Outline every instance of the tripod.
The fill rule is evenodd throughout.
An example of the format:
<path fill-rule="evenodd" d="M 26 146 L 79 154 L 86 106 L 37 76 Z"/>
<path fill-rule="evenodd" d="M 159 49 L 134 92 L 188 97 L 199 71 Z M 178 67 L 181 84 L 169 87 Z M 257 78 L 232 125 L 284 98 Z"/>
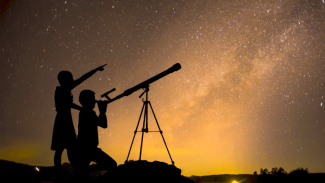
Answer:
<path fill-rule="evenodd" d="M 161 135 L 167 150 L 172 163 L 174 166 L 174 161 L 173 161 L 168 149 L 168 148 L 162 133 L 163 133 L 162 130 L 161 130 L 154 112 L 151 104 L 148 100 L 149 85 L 142 89 L 146 90 L 138 97 L 141 98 L 143 94 L 146 94 L 146 98 L 147 99 L 143 100 L 143 106 L 140 115 L 137 125 L 136 129 L 135 129 L 133 138 L 129 151 L 127 158 L 125 162 L 125 164 L 128 160 L 132 147 L 134 140 L 135 137 L 137 132 L 142 132 L 141 142 L 140 151 L 139 160 L 141 160 L 142 151 L 143 141 L 144 132 L 148 133 L 149 132 L 160 132 Z M 159 131 L 148 131 L 148 104 L 150 107 L 152 112 L 158 127 Z M 142 114 L 143 112 L 143 126 L 141 131 L 137 131 L 138 129 L 138 128 Z"/>

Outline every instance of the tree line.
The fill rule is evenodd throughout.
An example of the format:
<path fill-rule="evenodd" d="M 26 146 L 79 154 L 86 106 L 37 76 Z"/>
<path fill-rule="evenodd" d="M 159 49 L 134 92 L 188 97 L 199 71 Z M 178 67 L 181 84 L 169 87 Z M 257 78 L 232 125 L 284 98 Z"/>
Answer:
<path fill-rule="evenodd" d="M 277 168 L 278 167 L 273 167 L 271 171 L 269 171 L 266 167 L 265 169 L 261 168 L 260 171 L 259 175 L 264 175 L 269 174 L 277 176 L 278 175 L 285 175 L 289 174 L 281 167 Z M 291 174 L 296 175 L 300 174 L 298 175 L 304 174 L 308 174 L 309 172 L 308 168 L 304 169 L 303 167 L 298 167 L 298 168 L 293 170 L 288 173 Z M 256 170 L 254 173 L 254 175 L 258 175 Z"/>
<path fill-rule="evenodd" d="M 259 174 L 255 171 L 253 176 L 250 182 L 257 183 L 270 183 L 277 182 L 275 183 L 295 182 L 295 183 L 299 182 L 303 183 L 308 182 L 316 182 L 314 181 L 320 178 L 324 179 L 324 174 L 310 174 L 308 168 L 299 167 L 289 172 L 289 173 L 284 170 L 284 168 L 280 167 L 279 168 L 275 167 L 270 170 L 270 172 L 266 167 L 265 169 L 261 168 Z"/>

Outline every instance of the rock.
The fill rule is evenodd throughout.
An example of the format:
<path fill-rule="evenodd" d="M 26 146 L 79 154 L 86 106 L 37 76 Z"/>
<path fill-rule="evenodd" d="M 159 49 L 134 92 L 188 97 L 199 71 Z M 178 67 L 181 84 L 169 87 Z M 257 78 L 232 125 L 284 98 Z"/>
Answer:
<path fill-rule="evenodd" d="M 127 183 L 131 182 L 154 183 L 193 183 L 195 182 L 181 175 L 181 170 L 173 165 L 168 165 L 167 163 L 156 161 L 152 162 L 144 161 L 131 161 L 124 164 L 117 166 L 117 172 L 112 175 L 108 172 L 102 176 L 97 179 L 101 180 L 98 182 L 114 182 Z"/>

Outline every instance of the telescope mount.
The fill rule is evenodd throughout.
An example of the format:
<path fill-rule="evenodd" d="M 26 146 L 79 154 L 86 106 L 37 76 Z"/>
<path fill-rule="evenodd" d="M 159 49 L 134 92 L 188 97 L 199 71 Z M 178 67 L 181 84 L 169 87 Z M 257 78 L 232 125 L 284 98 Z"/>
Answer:
<path fill-rule="evenodd" d="M 160 132 L 170 158 L 173 165 L 174 165 L 174 161 L 173 161 L 169 151 L 165 140 L 163 136 L 163 131 L 161 130 L 154 112 L 151 104 L 149 100 L 148 99 L 149 85 L 147 85 L 144 89 L 143 87 L 144 92 L 138 97 L 140 98 L 144 95 L 142 94 L 146 94 L 146 98 L 144 101 L 142 98 L 143 104 L 139 119 L 135 130 L 134 133 L 133 139 L 131 144 L 127 158 L 125 162 L 126 163 L 127 163 L 132 147 L 135 137 L 137 132 L 142 132 L 141 142 L 139 158 L 139 162 L 141 159 L 142 152 L 143 140 L 144 132 L 148 133 L 149 132 Z M 148 107 L 149 105 L 152 112 L 159 130 L 160 131 L 149 131 L 148 128 Z M 142 113 L 143 115 L 143 126 L 141 131 L 137 131 L 141 119 Z"/>

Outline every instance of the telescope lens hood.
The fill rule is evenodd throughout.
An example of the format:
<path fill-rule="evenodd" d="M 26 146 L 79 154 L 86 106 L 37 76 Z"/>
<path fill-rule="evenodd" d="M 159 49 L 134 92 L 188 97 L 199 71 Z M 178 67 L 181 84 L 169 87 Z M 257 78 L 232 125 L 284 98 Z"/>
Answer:
<path fill-rule="evenodd" d="M 176 71 L 181 69 L 181 65 L 178 63 L 177 63 L 173 65 L 172 68 L 173 71 Z"/>

